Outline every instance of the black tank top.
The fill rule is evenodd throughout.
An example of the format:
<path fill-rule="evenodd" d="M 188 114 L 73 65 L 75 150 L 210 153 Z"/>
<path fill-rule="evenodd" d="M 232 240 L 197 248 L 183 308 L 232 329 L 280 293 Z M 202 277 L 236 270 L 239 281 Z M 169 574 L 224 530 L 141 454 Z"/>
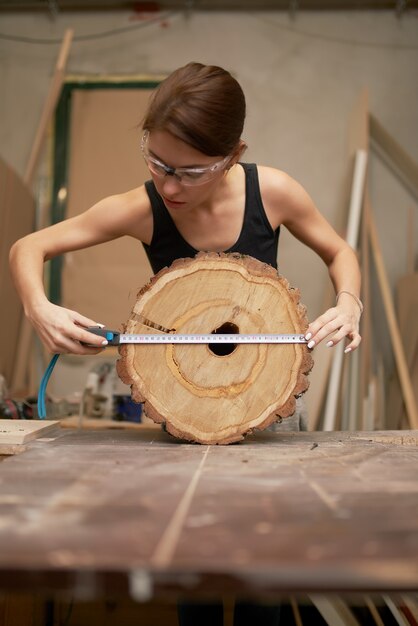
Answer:
<path fill-rule="evenodd" d="M 269 222 L 262 203 L 256 164 L 240 163 L 245 172 L 246 196 L 243 225 L 238 239 L 233 246 L 222 252 L 229 253 L 233 252 L 251 256 L 272 266 L 277 269 L 277 254 L 280 230 L 280 226 L 274 231 Z M 171 264 L 176 259 L 195 256 L 199 251 L 192 247 L 182 236 L 179 232 L 161 197 L 158 193 L 152 181 L 147 181 L 145 185 L 151 204 L 153 216 L 153 235 L 151 243 L 143 245 L 154 273 Z"/>

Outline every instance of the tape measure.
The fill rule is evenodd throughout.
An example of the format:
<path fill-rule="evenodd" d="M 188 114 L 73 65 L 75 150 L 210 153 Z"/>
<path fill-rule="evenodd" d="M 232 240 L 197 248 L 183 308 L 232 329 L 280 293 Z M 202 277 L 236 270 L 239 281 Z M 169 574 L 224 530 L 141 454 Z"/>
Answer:
<path fill-rule="evenodd" d="M 103 328 L 91 327 L 87 330 L 96 335 L 104 337 L 108 341 L 108 345 L 135 344 L 234 344 L 304 344 L 308 343 L 303 334 L 237 334 L 233 333 L 205 334 L 179 334 L 173 333 L 151 334 L 137 334 L 121 333 Z"/>
<path fill-rule="evenodd" d="M 98 327 L 89 327 L 87 330 L 93 334 L 100 336 L 108 341 L 108 346 L 114 346 L 124 344 L 141 344 L 146 345 L 155 344 L 159 345 L 170 344 L 264 344 L 307 344 L 304 334 L 238 334 L 233 333 L 205 334 L 178 334 L 171 332 L 156 334 L 135 334 L 123 333 Z M 46 415 L 46 406 L 45 402 L 46 388 L 49 379 L 59 355 L 55 354 L 51 360 L 41 382 L 38 394 L 38 415 L 40 419 L 45 419 Z"/>

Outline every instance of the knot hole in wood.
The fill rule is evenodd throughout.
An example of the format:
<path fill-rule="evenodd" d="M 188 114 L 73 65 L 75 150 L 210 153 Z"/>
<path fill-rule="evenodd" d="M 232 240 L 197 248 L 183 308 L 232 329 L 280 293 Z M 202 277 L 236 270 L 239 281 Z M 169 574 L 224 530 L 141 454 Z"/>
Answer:
<path fill-rule="evenodd" d="M 210 351 L 214 354 L 218 356 L 227 356 L 233 353 L 237 346 L 236 344 L 209 344 L 208 346 Z M 214 330 L 213 330 L 211 334 L 239 334 L 239 327 L 235 324 L 231 322 L 226 322 Z"/>

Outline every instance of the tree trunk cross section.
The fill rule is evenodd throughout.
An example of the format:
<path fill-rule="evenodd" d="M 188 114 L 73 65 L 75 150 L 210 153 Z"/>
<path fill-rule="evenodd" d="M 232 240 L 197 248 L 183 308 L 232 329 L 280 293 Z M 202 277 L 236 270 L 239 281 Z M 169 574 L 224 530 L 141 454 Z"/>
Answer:
<path fill-rule="evenodd" d="M 308 389 L 308 374 L 314 362 L 305 344 L 271 344 L 135 345 L 121 345 L 117 367 L 120 378 L 131 386 L 133 400 L 144 403 L 144 412 L 157 423 L 165 423 L 167 430 L 178 438 L 209 444 L 225 444 L 238 441 L 254 429 L 264 429 L 279 419 L 286 418 L 295 413 L 295 398 Z M 180 259 L 158 273 L 140 292 L 125 329 L 126 333 L 154 333 L 157 326 L 183 334 L 304 334 L 308 325 L 305 308 L 301 304 L 299 291 L 290 287 L 286 279 L 270 266 L 247 256 L 202 252 L 193 259 Z"/>

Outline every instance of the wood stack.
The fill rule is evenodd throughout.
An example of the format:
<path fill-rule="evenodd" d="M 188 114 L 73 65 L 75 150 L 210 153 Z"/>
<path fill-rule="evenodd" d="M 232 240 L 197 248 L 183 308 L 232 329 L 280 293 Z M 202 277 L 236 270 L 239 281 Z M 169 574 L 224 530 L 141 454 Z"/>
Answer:
<path fill-rule="evenodd" d="M 351 223 L 355 222 L 357 231 L 361 222 L 361 237 L 346 240 L 358 251 L 362 272 L 362 297 L 364 308 L 360 331 L 363 338 L 360 349 L 342 363 L 340 351 L 334 350 L 332 364 L 330 352 L 327 353 L 327 363 L 323 365 L 322 394 L 310 422 L 312 427 L 322 426 L 325 430 L 390 429 L 405 428 L 418 429 L 418 394 L 416 382 L 418 374 L 418 340 L 416 316 L 416 304 L 418 300 L 418 275 L 415 268 L 414 211 L 417 207 L 411 208 L 405 247 L 407 260 L 406 275 L 399 278 L 396 287 L 390 281 L 378 228 L 378 213 L 374 210 L 368 187 L 368 162 L 374 153 L 382 160 L 397 180 L 410 194 L 415 204 L 418 199 L 418 165 L 397 142 L 369 110 L 368 95 L 364 89 L 354 110 L 350 126 L 351 155 L 355 164 L 347 232 Z M 388 359 L 382 346 L 389 341 L 394 367 L 391 377 L 388 371 Z M 385 328 L 383 340 L 378 336 L 383 322 Z"/>

